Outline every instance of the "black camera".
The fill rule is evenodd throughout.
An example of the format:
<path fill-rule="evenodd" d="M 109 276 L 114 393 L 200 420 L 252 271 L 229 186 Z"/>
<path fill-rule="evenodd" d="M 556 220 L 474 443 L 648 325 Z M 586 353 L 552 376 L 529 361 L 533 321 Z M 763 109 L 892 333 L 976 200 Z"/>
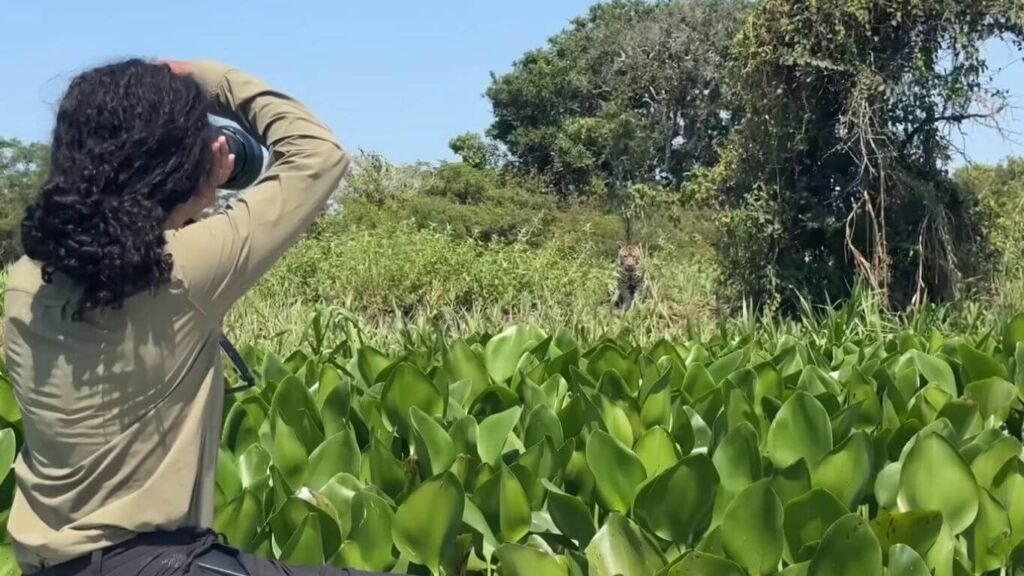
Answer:
<path fill-rule="evenodd" d="M 235 155 L 234 169 L 228 179 L 220 188 L 227 190 L 238 191 L 249 187 L 258 179 L 263 169 L 264 161 L 263 148 L 249 133 L 235 126 L 227 125 L 216 126 L 217 136 L 225 136 L 229 153 Z"/>

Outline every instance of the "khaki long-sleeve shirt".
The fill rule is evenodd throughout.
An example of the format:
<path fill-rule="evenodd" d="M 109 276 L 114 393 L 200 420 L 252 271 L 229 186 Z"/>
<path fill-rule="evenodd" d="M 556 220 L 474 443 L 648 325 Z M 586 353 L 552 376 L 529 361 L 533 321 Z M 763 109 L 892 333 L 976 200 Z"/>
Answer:
<path fill-rule="evenodd" d="M 212 525 L 215 472 L 223 406 L 223 378 L 218 346 L 222 319 L 232 304 L 261 277 L 316 217 L 348 168 L 349 159 L 330 131 L 298 102 L 248 74 L 215 62 L 198 62 L 193 74 L 208 93 L 218 114 L 238 119 L 261 137 L 271 151 L 271 165 L 257 183 L 229 209 L 167 235 L 174 266 L 171 282 L 155 293 L 141 293 L 128 299 L 121 309 L 87 314 L 83 321 L 73 321 L 70 314 L 79 292 L 67 279 L 57 275 L 52 284 L 42 283 L 40 263 L 24 258 L 12 266 L 5 292 L 5 354 L 23 419 L 26 443 L 14 469 L 19 490 L 7 525 L 19 563 L 26 574 L 124 540 L 142 531 Z"/>

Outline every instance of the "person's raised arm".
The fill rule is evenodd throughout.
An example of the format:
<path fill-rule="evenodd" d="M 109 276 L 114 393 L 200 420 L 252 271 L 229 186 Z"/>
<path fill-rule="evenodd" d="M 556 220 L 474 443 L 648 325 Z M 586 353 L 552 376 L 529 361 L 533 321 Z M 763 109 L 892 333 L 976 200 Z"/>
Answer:
<path fill-rule="evenodd" d="M 187 283 L 194 302 L 207 314 L 218 320 L 249 289 L 298 238 L 320 212 L 348 169 L 350 160 L 329 129 L 300 103 L 249 74 L 216 62 L 200 61 L 185 66 L 210 96 L 216 114 L 236 120 L 261 140 L 270 151 L 270 166 L 256 183 L 228 209 L 170 234 L 169 249 L 177 267 Z"/>

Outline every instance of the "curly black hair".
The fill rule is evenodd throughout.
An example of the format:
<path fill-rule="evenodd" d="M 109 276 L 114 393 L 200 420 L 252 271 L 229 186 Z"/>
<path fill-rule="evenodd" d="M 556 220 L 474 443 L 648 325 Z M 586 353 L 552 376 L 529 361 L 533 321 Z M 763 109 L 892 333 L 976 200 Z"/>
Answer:
<path fill-rule="evenodd" d="M 87 310 L 120 307 L 126 298 L 146 290 L 153 290 L 169 281 L 173 264 L 171 256 L 165 252 L 165 225 L 173 209 L 196 195 L 212 164 L 209 112 L 210 106 L 202 88 L 191 76 L 175 74 L 168 66 L 131 59 L 91 69 L 74 78 L 61 101 L 52 138 L 49 175 L 34 201 L 27 207 L 22 226 L 22 241 L 26 256 L 41 263 L 44 282 L 51 283 L 55 274 L 65 275 L 83 290 L 74 315 L 79 319 Z"/>

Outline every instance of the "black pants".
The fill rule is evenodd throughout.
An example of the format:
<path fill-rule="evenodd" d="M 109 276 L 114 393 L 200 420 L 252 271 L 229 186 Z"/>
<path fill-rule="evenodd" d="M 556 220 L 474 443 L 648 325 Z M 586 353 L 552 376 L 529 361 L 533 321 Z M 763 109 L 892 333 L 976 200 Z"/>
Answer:
<path fill-rule="evenodd" d="M 182 530 L 171 532 L 155 532 L 140 535 L 128 541 L 71 561 L 42 570 L 33 576 L 384 576 L 375 574 L 326 566 L 296 566 L 277 561 L 266 560 L 220 543 L 215 533 L 207 530 L 199 531 Z"/>

